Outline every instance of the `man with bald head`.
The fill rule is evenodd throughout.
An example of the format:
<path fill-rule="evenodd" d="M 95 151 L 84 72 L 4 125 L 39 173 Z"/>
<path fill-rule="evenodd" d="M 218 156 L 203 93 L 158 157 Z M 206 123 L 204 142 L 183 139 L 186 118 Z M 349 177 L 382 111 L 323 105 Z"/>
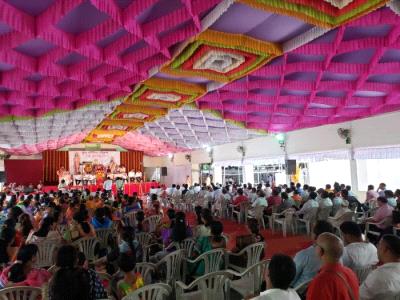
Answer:
<path fill-rule="evenodd" d="M 343 242 L 335 235 L 331 233 L 324 233 L 318 236 L 316 243 L 316 252 L 322 263 L 322 266 L 320 271 L 310 284 L 307 294 L 307 300 L 318 300 L 322 299 L 327 300 L 359 300 L 359 290 L 358 279 L 352 270 L 342 265 L 340 261 L 344 249 Z"/>

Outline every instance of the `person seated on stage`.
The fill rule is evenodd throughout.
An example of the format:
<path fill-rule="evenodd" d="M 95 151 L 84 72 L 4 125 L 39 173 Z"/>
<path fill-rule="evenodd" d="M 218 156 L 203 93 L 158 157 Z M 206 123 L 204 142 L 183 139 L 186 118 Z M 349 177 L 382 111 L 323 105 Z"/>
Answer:
<path fill-rule="evenodd" d="M 117 177 L 116 182 L 115 180 L 116 187 L 118 192 L 123 192 L 124 188 L 124 181 L 121 177 Z"/>
<path fill-rule="evenodd" d="M 112 224 L 112 221 L 108 218 L 106 216 L 105 208 L 97 208 L 95 211 L 94 216 L 91 222 L 95 230 L 96 229 L 102 229 L 111 228 Z"/>
<path fill-rule="evenodd" d="M 65 192 L 67 187 L 67 186 L 66 182 L 63 178 L 58 186 L 58 189 L 63 192 Z"/>
<path fill-rule="evenodd" d="M 133 169 L 128 173 L 128 177 L 131 182 L 134 182 L 136 178 L 135 175 L 136 177 L 136 173 Z"/>
<path fill-rule="evenodd" d="M 112 189 L 112 185 L 113 183 L 110 177 L 106 177 L 108 178 L 104 181 L 103 186 L 104 190 L 108 193 L 111 193 Z"/>

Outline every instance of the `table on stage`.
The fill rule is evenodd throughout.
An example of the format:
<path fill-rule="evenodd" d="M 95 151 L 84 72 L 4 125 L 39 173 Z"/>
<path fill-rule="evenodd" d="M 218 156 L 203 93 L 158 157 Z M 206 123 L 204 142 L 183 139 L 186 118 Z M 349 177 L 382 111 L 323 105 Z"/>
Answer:
<path fill-rule="evenodd" d="M 153 182 L 143 182 L 139 183 L 125 183 L 124 186 L 124 194 L 127 194 L 131 196 L 135 192 L 140 196 L 144 194 L 145 193 L 149 193 L 150 189 L 153 187 L 157 187 L 159 183 Z M 99 189 L 102 190 L 104 186 L 100 185 L 92 184 L 93 185 L 89 185 L 81 186 L 83 185 L 69 187 L 70 190 L 77 189 L 89 189 L 90 192 L 95 192 Z M 57 191 L 57 186 L 44 186 L 42 190 L 43 190 L 43 192 Z M 115 184 L 113 184 L 112 187 L 112 191 L 114 195 L 117 193 L 117 189 Z"/>

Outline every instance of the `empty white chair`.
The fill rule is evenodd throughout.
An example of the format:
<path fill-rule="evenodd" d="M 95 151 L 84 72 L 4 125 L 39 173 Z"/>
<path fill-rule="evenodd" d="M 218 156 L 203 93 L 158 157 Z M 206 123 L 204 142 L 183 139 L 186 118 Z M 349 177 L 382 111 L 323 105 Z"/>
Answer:
<path fill-rule="evenodd" d="M 242 298 L 247 299 L 250 297 L 254 297 L 259 295 L 261 291 L 261 286 L 264 279 L 264 274 L 270 260 L 264 260 L 253 265 L 246 269 L 242 273 L 238 273 L 234 271 L 229 271 L 235 276 L 240 278 L 231 282 L 231 288 L 240 294 Z"/>
<path fill-rule="evenodd" d="M 40 295 L 41 295 L 42 291 L 40 288 L 31 287 L 25 286 L 21 286 L 19 287 L 11 287 L 0 290 L 0 300 L 37 300 Z"/>
<path fill-rule="evenodd" d="M 147 285 L 132 292 L 121 299 L 124 300 L 166 300 L 169 296 L 170 295 L 172 290 L 170 286 L 166 284 L 160 283 L 155 284 Z"/>
<path fill-rule="evenodd" d="M 264 206 L 256 206 L 254 209 L 249 211 L 249 215 L 248 218 L 253 218 L 257 220 L 260 226 L 264 229 L 267 227 L 265 227 L 264 216 Z"/>
<path fill-rule="evenodd" d="M 229 282 L 232 274 L 226 271 L 221 271 L 217 272 L 209 273 L 198 278 L 191 283 L 192 284 L 187 285 L 180 281 L 175 282 L 176 294 L 176 300 L 183 300 L 187 299 L 194 300 L 219 300 L 228 299 L 229 295 Z"/>
<path fill-rule="evenodd" d="M 245 267 L 239 266 L 233 263 L 229 262 L 228 267 L 228 268 L 241 272 L 256 264 L 260 262 L 261 254 L 263 253 L 265 244 L 264 242 L 258 242 L 260 243 L 255 243 L 248 246 L 241 250 L 240 252 L 236 253 L 228 253 L 229 258 L 230 257 L 245 257 L 246 259 L 246 263 Z"/>
<path fill-rule="evenodd" d="M 95 251 L 96 247 L 99 243 L 98 239 L 93 237 L 88 237 L 90 238 L 82 238 L 74 242 L 73 245 L 77 246 L 79 250 L 80 251 L 84 253 L 86 258 L 89 262 L 96 260 L 96 256 Z"/>

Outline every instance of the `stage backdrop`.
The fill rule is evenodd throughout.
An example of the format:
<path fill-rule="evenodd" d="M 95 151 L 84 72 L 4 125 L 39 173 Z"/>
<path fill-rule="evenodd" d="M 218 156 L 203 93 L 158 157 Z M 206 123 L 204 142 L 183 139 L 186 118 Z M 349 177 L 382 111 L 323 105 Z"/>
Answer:
<path fill-rule="evenodd" d="M 66 151 L 47 150 L 43 152 L 42 156 L 43 164 L 43 181 L 45 185 L 54 184 L 58 184 L 59 179 L 58 178 L 57 172 L 62 166 L 67 170 L 69 169 L 68 152 Z"/>
<path fill-rule="evenodd" d="M 115 167 L 120 165 L 120 152 L 114 151 L 69 151 L 69 166 L 70 166 L 69 170 L 71 174 L 76 174 L 79 172 L 83 172 L 83 165 L 80 164 L 89 163 L 96 165 L 102 165 L 107 168 L 113 169 Z"/>

